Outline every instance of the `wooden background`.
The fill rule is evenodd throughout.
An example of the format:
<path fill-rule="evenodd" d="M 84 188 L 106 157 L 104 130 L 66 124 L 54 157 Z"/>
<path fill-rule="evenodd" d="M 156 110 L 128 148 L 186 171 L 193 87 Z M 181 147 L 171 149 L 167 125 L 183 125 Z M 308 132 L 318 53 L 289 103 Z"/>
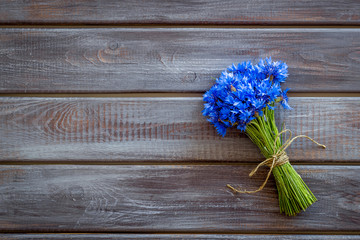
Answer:
<path fill-rule="evenodd" d="M 218 1 L 213 0 L 163 1 L 28 0 L 18 1 L 3 0 L 0 4 L 0 239 L 267 239 L 314 239 L 360 239 L 360 30 L 360 4 L 359 0 L 279 1 L 262 0 Z M 225 138 L 219 136 L 202 115 L 202 95 L 213 83 L 222 70 L 232 63 L 248 60 L 256 61 L 268 56 L 288 62 L 290 75 L 285 87 L 290 87 L 292 111 L 278 110 L 276 118 L 297 134 L 309 135 L 329 147 L 324 150 L 303 139 L 297 140 L 287 151 L 292 163 L 319 200 L 305 212 L 295 217 L 287 217 L 279 214 L 277 195 L 273 177 L 261 192 L 253 195 L 236 195 L 224 186 L 229 184 L 256 189 L 264 180 L 266 169 L 250 179 L 247 174 L 263 158 L 247 137 L 232 129 Z"/>

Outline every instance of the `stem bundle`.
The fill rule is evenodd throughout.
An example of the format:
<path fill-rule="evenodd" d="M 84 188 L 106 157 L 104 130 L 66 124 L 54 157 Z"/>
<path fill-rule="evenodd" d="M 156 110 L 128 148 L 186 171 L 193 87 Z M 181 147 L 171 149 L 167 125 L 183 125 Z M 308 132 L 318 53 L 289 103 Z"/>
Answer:
<path fill-rule="evenodd" d="M 316 198 L 289 162 L 286 162 L 271 168 L 275 179 L 279 197 L 280 212 L 290 216 L 294 216 L 302 210 L 304 210 L 318 200 Z M 249 137 L 259 148 L 264 157 L 268 159 L 271 158 L 283 149 L 283 136 L 279 139 L 279 131 L 275 123 L 274 111 L 266 107 L 263 116 L 258 116 L 247 125 L 246 132 Z"/>

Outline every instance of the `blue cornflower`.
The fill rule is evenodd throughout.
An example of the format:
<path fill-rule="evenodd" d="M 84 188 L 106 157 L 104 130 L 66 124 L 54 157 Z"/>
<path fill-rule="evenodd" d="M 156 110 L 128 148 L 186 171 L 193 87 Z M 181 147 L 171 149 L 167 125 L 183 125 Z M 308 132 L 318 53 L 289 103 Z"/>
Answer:
<path fill-rule="evenodd" d="M 223 71 L 215 84 L 203 95 L 204 105 L 204 109 L 202 112 L 204 116 L 208 117 L 208 121 L 216 127 L 217 131 L 221 136 L 225 136 L 227 128 L 236 126 L 241 131 L 246 131 L 246 125 L 258 116 L 262 116 L 264 108 L 274 109 L 273 104 L 276 99 L 280 99 L 281 105 L 287 109 L 291 109 L 288 104 L 287 89 L 284 91 L 281 90 L 280 83 L 285 82 L 287 76 L 287 64 L 280 61 L 273 62 L 270 57 L 253 66 L 251 62 L 244 62 L 237 65 L 233 64 Z"/>
<path fill-rule="evenodd" d="M 215 122 L 213 123 L 216 129 L 220 136 L 221 135 L 223 138 L 226 134 L 227 126 L 226 126 L 220 122 Z"/>
<path fill-rule="evenodd" d="M 283 109 L 289 109 L 289 110 L 293 109 L 289 106 L 288 102 L 288 98 L 287 93 L 289 89 L 290 91 L 290 88 L 288 88 L 282 92 L 280 97 L 281 101 L 280 100 L 281 105 L 285 108 Z"/>
<path fill-rule="evenodd" d="M 246 75 L 255 70 L 254 66 L 252 65 L 250 61 L 246 62 L 244 62 L 240 64 L 240 63 L 236 66 L 233 64 L 227 68 L 228 72 L 230 72 L 236 74 L 241 74 Z"/>
<path fill-rule="evenodd" d="M 288 69 L 288 67 L 286 63 L 279 61 L 272 62 L 271 57 L 270 58 L 266 58 L 265 61 L 261 59 L 257 67 L 258 71 L 263 75 L 261 76 L 271 77 L 271 81 L 272 80 L 276 83 L 280 83 L 285 82 L 288 75 L 287 67 Z"/>

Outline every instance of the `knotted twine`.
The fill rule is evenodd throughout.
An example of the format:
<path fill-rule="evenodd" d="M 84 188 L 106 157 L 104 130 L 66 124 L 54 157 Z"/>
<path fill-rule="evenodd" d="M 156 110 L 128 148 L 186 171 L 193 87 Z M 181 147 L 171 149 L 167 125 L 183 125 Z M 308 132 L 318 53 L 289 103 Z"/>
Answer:
<path fill-rule="evenodd" d="M 284 130 L 277 134 L 276 138 L 275 139 L 273 149 L 273 153 L 272 157 L 268 158 L 259 164 L 250 172 L 249 176 L 252 177 L 257 171 L 260 167 L 266 165 L 271 168 L 269 170 L 266 178 L 262 185 L 256 190 L 252 191 L 242 190 L 237 189 L 228 184 L 226 186 L 235 192 L 242 193 L 255 193 L 261 191 L 265 186 L 270 176 L 272 171 L 275 167 L 280 166 L 284 164 L 289 162 L 289 159 L 285 151 L 291 144 L 292 142 L 298 138 L 302 138 L 304 137 L 310 140 L 314 143 L 321 147 L 326 148 L 326 146 L 317 142 L 313 139 L 305 135 L 299 135 L 291 139 L 292 135 L 292 131 L 288 129 L 284 129 Z M 289 137 L 281 147 L 276 151 L 276 144 L 279 139 L 280 141 L 280 136 L 287 132 L 291 133 Z"/>

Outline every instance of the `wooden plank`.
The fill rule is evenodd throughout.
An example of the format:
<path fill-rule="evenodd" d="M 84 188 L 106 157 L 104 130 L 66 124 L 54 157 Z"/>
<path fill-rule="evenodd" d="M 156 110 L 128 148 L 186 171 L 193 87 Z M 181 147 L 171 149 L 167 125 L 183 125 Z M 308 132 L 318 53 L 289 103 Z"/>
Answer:
<path fill-rule="evenodd" d="M 296 166 L 297 170 L 317 197 L 319 201 L 304 212 L 295 217 L 287 217 L 279 213 L 276 190 L 273 178 L 259 194 L 238 195 L 226 188 L 226 184 L 237 184 L 248 189 L 255 189 L 263 182 L 267 169 L 261 169 L 258 175 L 249 178 L 248 174 L 254 166 L 208 165 L 73 165 L 20 165 L 0 166 L 0 194 L 0 231 L 49 232 L 155 232 L 226 232 L 249 233 L 254 231 L 258 233 L 297 232 L 311 231 L 313 232 L 360 231 L 360 201 L 358 188 L 360 181 L 360 166 L 333 166 L 329 165 L 309 166 Z"/>
<path fill-rule="evenodd" d="M 360 7 L 357 0 L 344 0 L 340 1 L 324 0 L 312 1 L 300 0 L 296 2 L 284 0 L 273 1 L 269 0 L 243 0 L 239 1 L 233 0 L 227 0 L 220 2 L 215 0 L 175 1 L 165 2 L 160 0 L 136 1 L 119 1 L 113 0 L 101 1 L 89 0 L 66 1 L 62 0 L 52 1 L 39 0 L 33 1 L 19 1 L 3 0 L 0 4 L 0 23 L 37 23 L 41 24 L 48 23 L 87 24 L 198 24 L 263 24 L 267 25 L 276 24 L 356 24 L 360 24 Z"/>
<path fill-rule="evenodd" d="M 254 144 L 236 129 L 230 130 L 225 138 L 219 137 L 214 128 L 202 115 L 203 101 L 199 98 L 16 98 L 6 97 L 0 99 L 0 161 L 28 161 L 81 162 L 86 161 L 109 162 L 168 162 L 218 161 L 237 162 L 258 162 L 263 158 Z M 295 97 L 290 99 L 290 104 L 294 107 L 294 111 L 277 110 L 277 119 L 279 124 L 283 122 L 297 135 L 303 134 L 308 135 L 323 144 L 327 145 L 327 149 L 322 149 L 306 139 L 297 139 L 287 151 L 291 161 L 304 163 L 335 162 L 359 162 L 360 134 L 359 130 L 360 106 L 360 97 L 348 98 L 344 97 L 334 98 L 299 98 Z"/>
<path fill-rule="evenodd" d="M 231 239 L 234 240 L 280 240 L 278 239 L 287 240 L 359 240 L 359 236 L 351 235 L 258 235 L 250 234 L 246 235 L 230 234 L 0 234 L 0 238 L 4 240 L 35 240 L 58 239 L 95 240 L 99 240 L 106 239 L 104 240 L 127 239 L 134 239 L 141 240 L 139 239 L 154 240 L 176 239 L 185 240 L 193 240 L 197 239 L 206 240 L 220 239 L 227 240 Z"/>
<path fill-rule="evenodd" d="M 360 29 L 234 29 L 214 28 L 210 29 L 194 28 L 151 29 L 147 28 L 128 28 L 116 29 L 102 28 L 80 29 L 14 29 L 2 28 L 0 32 L 0 70 L 0 92 L 5 93 L 104 92 L 203 92 L 210 88 L 214 81 L 226 67 L 234 63 L 250 60 L 256 62 L 261 58 L 272 56 L 274 60 L 282 60 L 288 62 L 290 75 L 284 87 L 291 87 L 293 92 L 360 92 L 360 70 L 358 66 L 360 61 Z"/>

